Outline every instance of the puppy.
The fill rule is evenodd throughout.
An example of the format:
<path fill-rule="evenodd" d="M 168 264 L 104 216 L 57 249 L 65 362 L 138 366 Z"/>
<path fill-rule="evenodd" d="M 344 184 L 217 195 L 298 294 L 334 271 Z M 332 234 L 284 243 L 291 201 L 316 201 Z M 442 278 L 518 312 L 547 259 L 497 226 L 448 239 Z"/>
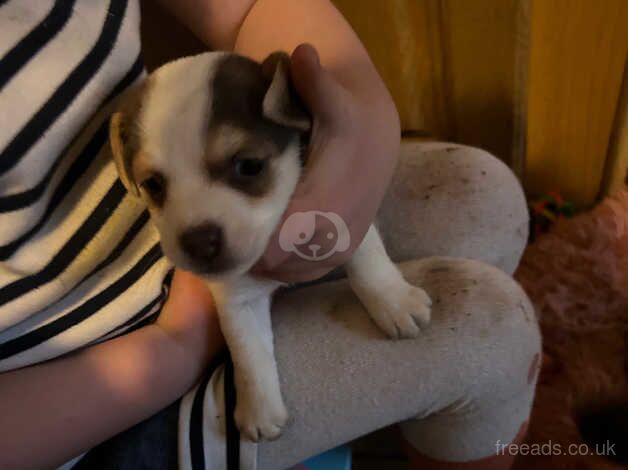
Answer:
<path fill-rule="evenodd" d="M 272 53 L 262 64 L 231 53 L 212 52 L 177 60 L 158 69 L 131 93 L 111 119 L 110 140 L 112 152 L 121 180 L 131 194 L 143 199 L 159 232 L 164 253 L 176 266 L 193 272 L 205 279 L 214 295 L 221 327 L 232 356 L 237 397 L 235 420 L 242 434 L 253 441 L 277 438 L 289 417 L 281 394 L 273 346 L 270 311 L 272 293 L 282 284 L 276 281 L 252 276 L 248 272 L 260 257 L 279 223 L 302 173 L 303 142 L 308 138 L 311 122 L 289 84 L 289 57 L 283 53 Z M 407 283 L 387 255 L 376 228 L 372 225 L 346 268 L 352 288 L 379 327 L 393 338 L 414 337 L 429 323 L 431 302 L 423 290 Z M 288 250 L 301 248 L 282 234 L 281 244 Z M 348 232 L 337 234 L 342 248 L 348 249 Z M 318 245 L 310 245 L 310 250 L 317 256 Z"/>

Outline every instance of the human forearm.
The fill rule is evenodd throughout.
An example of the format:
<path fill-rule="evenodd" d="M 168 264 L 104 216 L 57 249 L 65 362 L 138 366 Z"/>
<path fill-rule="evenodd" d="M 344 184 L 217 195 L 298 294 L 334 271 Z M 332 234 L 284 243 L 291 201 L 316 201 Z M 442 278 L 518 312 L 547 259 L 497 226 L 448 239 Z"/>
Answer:
<path fill-rule="evenodd" d="M 176 2 L 161 0 L 162 4 L 170 10 L 212 49 L 232 50 L 258 60 L 264 59 L 268 54 L 277 50 L 291 52 L 301 43 L 311 43 L 319 53 L 323 66 L 332 72 L 337 79 L 354 93 L 358 93 L 378 106 L 382 120 L 387 117 L 393 134 L 398 133 L 397 114 L 393 104 L 364 47 L 351 27 L 329 0 L 180 0 Z"/>
<path fill-rule="evenodd" d="M 258 60 L 265 58 L 269 53 L 278 50 L 293 51 L 299 44 L 308 43 L 315 47 L 320 57 L 322 65 L 333 73 L 336 78 L 346 87 L 355 91 L 370 90 L 376 85 L 378 92 L 386 92 L 362 43 L 343 17 L 329 0 L 301 0 L 297 2 L 282 0 L 257 0 L 253 5 L 243 21 L 236 35 L 233 50 Z"/>
<path fill-rule="evenodd" d="M 194 382 L 200 371 L 201 363 L 158 325 L 152 325 L 64 358 L 0 375 L 0 469 L 51 468 L 82 452 L 153 414 L 182 395 Z"/>
<path fill-rule="evenodd" d="M 355 151 L 354 180 L 355 187 L 368 188 L 371 195 L 377 195 L 372 199 L 378 204 L 396 163 L 399 141 L 399 120 L 393 101 L 360 40 L 343 17 L 328 0 L 301 0 L 297 2 L 282 0 L 257 0 L 244 19 L 235 39 L 234 50 L 239 53 L 260 60 L 275 50 L 291 51 L 302 43 L 309 43 L 316 49 L 322 65 L 355 101 L 355 107 L 347 107 L 346 122 L 347 128 L 342 131 L 344 135 L 350 134 L 351 122 L 356 123 L 367 151 Z M 339 187 L 319 192 L 339 197 Z M 324 183 L 323 178 L 313 178 L 309 181 L 319 184 Z M 349 108 L 359 110 L 360 116 L 351 115 Z M 323 115 L 313 110 L 318 121 L 325 119 Z M 340 113 L 334 113 L 333 120 L 340 120 Z"/>

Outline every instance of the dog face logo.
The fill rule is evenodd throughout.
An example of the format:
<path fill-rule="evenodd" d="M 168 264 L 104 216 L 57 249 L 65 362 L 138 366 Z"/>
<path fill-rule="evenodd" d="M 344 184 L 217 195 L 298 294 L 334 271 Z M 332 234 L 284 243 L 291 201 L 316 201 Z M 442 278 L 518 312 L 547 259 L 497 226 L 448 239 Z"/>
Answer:
<path fill-rule="evenodd" d="M 331 257 L 334 253 L 348 251 L 350 244 L 350 235 L 347 226 L 339 215 L 333 212 L 309 211 L 307 212 L 295 212 L 288 217 L 282 226 L 279 235 L 279 245 L 282 250 L 294 253 L 301 258 L 312 261 L 319 261 Z M 324 236 L 319 240 L 313 240 L 317 227 Z"/>

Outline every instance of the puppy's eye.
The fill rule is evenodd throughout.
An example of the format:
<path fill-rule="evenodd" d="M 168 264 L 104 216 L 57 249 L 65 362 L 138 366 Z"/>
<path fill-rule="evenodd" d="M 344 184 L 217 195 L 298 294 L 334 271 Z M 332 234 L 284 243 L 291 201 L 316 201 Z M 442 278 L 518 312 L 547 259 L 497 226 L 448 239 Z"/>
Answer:
<path fill-rule="evenodd" d="M 142 182 L 140 186 L 157 205 L 162 205 L 165 198 L 166 181 L 162 174 L 158 173 L 152 173 Z"/>
<path fill-rule="evenodd" d="M 233 169 L 236 176 L 246 178 L 254 177 L 260 175 L 264 169 L 266 165 L 266 161 L 261 159 L 251 158 L 237 156 L 232 159 Z"/>

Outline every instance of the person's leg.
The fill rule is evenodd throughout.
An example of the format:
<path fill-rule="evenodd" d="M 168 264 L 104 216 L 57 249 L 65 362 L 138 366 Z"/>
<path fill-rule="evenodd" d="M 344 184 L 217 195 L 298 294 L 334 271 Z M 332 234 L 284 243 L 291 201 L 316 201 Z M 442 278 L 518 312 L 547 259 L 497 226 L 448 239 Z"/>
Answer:
<path fill-rule="evenodd" d="M 493 267 L 470 260 L 447 258 L 431 258 L 404 264 L 402 269 L 407 279 L 423 287 L 433 299 L 433 322 L 417 339 L 398 341 L 389 340 L 377 329 L 344 281 L 281 293 L 276 300 L 273 317 L 277 358 L 284 397 L 292 418 L 281 439 L 258 445 L 258 468 L 264 470 L 286 468 L 314 454 L 390 424 L 404 421 L 404 435 L 418 453 L 434 461 L 472 461 L 496 455 L 498 445 L 512 442 L 528 417 L 533 397 L 540 343 L 538 328 L 532 307 L 522 290 L 511 278 Z"/>
<path fill-rule="evenodd" d="M 173 470 L 178 467 L 178 428 L 179 400 L 153 416 L 122 432 L 90 450 L 80 459 L 76 465 L 69 467 L 73 470 Z"/>
<path fill-rule="evenodd" d="M 528 234 L 528 214 L 525 197 L 519 183 L 509 168 L 490 154 L 480 149 L 447 143 L 403 142 L 401 149 L 399 165 L 378 215 L 378 227 L 389 253 L 394 260 L 399 261 L 435 255 L 465 257 L 479 260 L 496 266 L 508 273 L 512 274 L 518 263 L 526 243 Z"/>
<path fill-rule="evenodd" d="M 490 263 L 509 273 L 513 273 L 524 250 L 528 235 L 529 218 L 525 197 L 521 186 L 510 169 L 500 161 L 483 150 L 456 144 L 432 142 L 403 142 L 401 149 L 399 165 L 379 214 L 380 229 L 393 259 L 403 260 L 432 255 L 446 255 L 466 257 Z M 417 453 L 409 452 L 410 458 L 417 459 Z M 507 456 L 501 456 L 498 463 L 502 465 Z M 482 461 L 481 466 L 486 469 L 490 462 Z M 424 468 L 426 462 L 422 460 L 419 468 Z M 387 451 L 398 452 L 398 447 Z"/>

